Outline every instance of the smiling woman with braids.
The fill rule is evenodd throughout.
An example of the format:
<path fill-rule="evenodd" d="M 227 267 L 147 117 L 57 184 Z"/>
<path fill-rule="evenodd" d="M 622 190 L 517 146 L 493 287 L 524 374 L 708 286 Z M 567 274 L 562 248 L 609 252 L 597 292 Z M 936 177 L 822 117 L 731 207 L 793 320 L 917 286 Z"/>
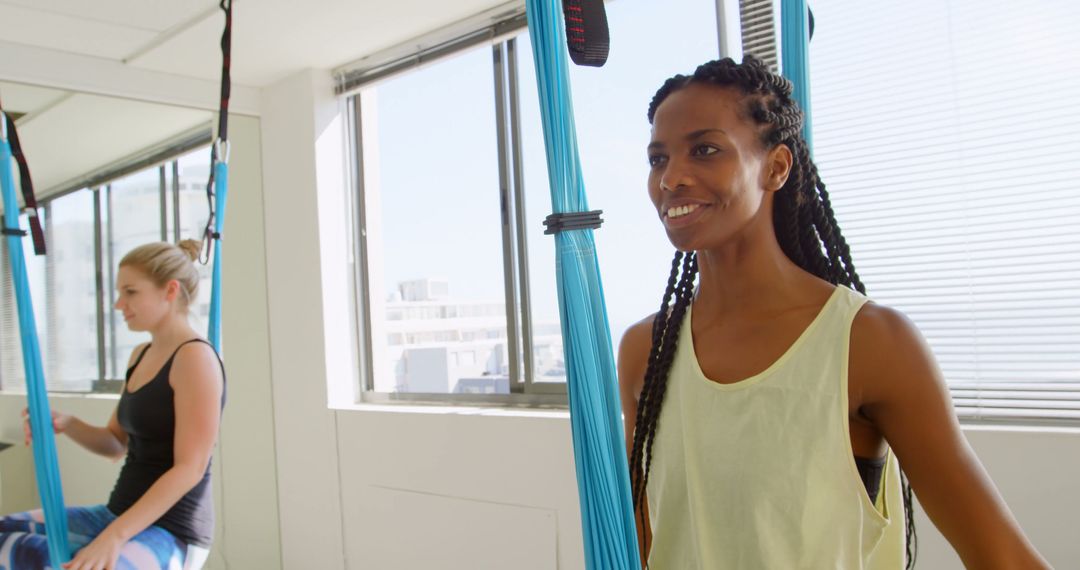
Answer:
<path fill-rule="evenodd" d="M 620 345 L 619 372 L 642 557 L 652 570 L 723 569 L 895 569 L 913 566 L 915 548 L 910 489 L 898 466 L 902 464 L 927 512 L 969 568 L 1045 568 L 961 434 L 943 379 L 924 340 L 911 322 L 895 310 L 869 302 L 801 132 L 803 115 L 791 97 L 791 84 L 751 56 L 739 65 L 728 59 L 705 63 L 691 76 L 674 76 L 661 87 L 650 106 L 649 194 L 676 252 L 660 311 L 628 329 Z"/>

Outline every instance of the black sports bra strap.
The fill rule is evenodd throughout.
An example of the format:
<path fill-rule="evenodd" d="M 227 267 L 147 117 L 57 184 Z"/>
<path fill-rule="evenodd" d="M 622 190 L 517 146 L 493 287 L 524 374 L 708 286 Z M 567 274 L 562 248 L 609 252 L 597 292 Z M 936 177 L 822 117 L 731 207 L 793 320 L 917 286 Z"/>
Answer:
<path fill-rule="evenodd" d="M 131 372 L 136 368 L 150 348 L 152 344 L 148 343 L 139 354 L 133 364 L 128 368 L 127 373 L 127 377 L 130 378 Z"/>
<path fill-rule="evenodd" d="M 201 342 L 209 346 L 213 347 L 210 343 L 203 339 L 199 338 L 195 338 L 183 342 L 175 349 L 169 360 L 173 359 L 181 348 L 186 345 L 192 343 L 197 342 Z"/>
<path fill-rule="evenodd" d="M 171 362 L 175 357 L 179 350 L 185 345 L 197 342 L 205 344 L 213 350 L 219 362 L 223 376 L 225 370 L 223 361 L 220 356 L 209 341 L 201 338 L 194 338 L 180 344 L 169 359 L 168 362 Z"/>

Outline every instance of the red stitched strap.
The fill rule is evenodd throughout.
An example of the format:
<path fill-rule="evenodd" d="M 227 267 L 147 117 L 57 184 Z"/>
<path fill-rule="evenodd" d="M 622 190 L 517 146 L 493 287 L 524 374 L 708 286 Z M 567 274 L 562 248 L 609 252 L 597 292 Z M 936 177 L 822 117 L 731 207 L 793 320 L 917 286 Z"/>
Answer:
<path fill-rule="evenodd" d="M 37 205 L 28 164 L 22 151 L 14 121 L 11 116 L 5 113 L 4 116 L 6 120 L 8 137 L 12 153 L 18 165 L 20 177 L 20 185 L 24 200 L 24 212 L 28 214 L 28 221 L 36 255 L 45 255 L 46 251 L 45 237 L 37 211 Z M 0 111 L 2 111 L 2 105 L 0 105 Z"/>
<path fill-rule="evenodd" d="M 609 51 L 609 32 L 603 0 L 563 0 L 566 33 L 569 55 L 574 62 L 579 65 L 599 67 L 605 64 Z"/>

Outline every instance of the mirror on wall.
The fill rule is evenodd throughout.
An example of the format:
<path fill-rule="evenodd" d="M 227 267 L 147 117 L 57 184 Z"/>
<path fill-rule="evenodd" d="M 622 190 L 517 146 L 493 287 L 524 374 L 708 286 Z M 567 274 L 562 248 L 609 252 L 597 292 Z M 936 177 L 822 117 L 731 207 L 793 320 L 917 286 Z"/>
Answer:
<path fill-rule="evenodd" d="M 134 247 L 152 241 L 175 241 L 199 236 L 209 213 L 205 196 L 214 113 L 209 111 L 10 82 L 0 82 L 0 99 L 13 118 L 30 169 L 49 250 L 45 257 L 34 255 L 27 239 L 27 266 L 48 387 L 53 392 L 114 392 L 119 389 L 128 353 L 146 336 L 129 331 L 111 306 L 114 297 L 116 266 L 123 255 Z M 0 282 L 0 391 L 20 391 L 25 384 L 13 289 L 6 278 Z M 203 287 L 191 314 L 200 327 L 208 310 L 209 287 Z M 6 250 L 0 261 L 5 275 L 9 272 Z"/>

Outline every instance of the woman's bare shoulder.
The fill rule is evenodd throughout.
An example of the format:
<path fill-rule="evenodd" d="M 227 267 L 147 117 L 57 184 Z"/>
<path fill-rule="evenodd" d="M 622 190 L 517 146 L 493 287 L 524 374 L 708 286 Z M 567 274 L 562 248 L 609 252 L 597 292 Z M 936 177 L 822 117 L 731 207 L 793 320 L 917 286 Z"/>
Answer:
<path fill-rule="evenodd" d="M 858 392 L 864 402 L 871 405 L 909 398 L 915 393 L 924 398 L 939 399 L 947 395 L 942 376 L 929 346 L 914 322 L 900 310 L 868 301 L 860 310 L 853 321 L 851 330 L 850 379 L 857 384 Z"/>
<path fill-rule="evenodd" d="M 652 314 L 633 324 L 624 332 L 619 347 L 618 364 L 620 384 L 625 388 L 629 388 L 634 392 L 639 391 L 644 381 L 644 376 L 652 343 L 652 333 L 653 325 L 656 315 Z"/>

